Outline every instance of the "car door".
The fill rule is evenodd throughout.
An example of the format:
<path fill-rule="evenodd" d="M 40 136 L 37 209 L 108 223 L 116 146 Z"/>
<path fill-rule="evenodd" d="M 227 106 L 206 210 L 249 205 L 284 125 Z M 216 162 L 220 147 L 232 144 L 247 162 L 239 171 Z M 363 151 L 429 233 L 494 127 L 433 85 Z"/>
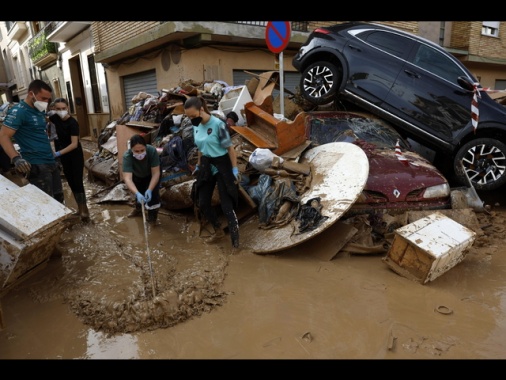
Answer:
<path fill-rule="evenodd" d="M 405 38 L 394 32 L 379 30 L 373 30 L 364 26 L 363 28 L 348 31 L 352 36 L 345 48 L 345 54 L 348 62 L 349 78 L 346 85 L 346 89 L 369 102 L 378 105 L 382 103 L 387 96 L 396 80 L 408 57 L 413 44 L 411 40 Z"/>
<path fill-rule="evenodd" d="M 447 55 L 431 46 L 422 42 L 417 42 L 412 53 L 385 100 L 384 107 L 406 121 L 415 125 L 415 130 L 405 132 L 422 136 L 424 140 L 432 141 L 441 146 L 454 141 L 458 133 L 467 125 L 471 123 L 471 102 L 473 93 L 462 88 L 457 81 L 458 76 L 466 76 L 473 82 L 468 73 Z"/>

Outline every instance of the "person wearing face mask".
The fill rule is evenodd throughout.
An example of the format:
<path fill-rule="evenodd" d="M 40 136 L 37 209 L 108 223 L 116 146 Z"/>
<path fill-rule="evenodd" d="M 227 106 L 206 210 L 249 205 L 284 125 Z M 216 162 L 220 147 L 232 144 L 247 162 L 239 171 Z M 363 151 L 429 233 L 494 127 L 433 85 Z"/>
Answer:
<path fill-rule="evenodd" d="M 233 249 L 239 248 L 239 226 L 237 217 L 234 209 L 238 207 L 239 181 L 239 172 L 237 166 L 237 159 L 235 150 L 231 141 L 226 123 L 209 112 L 205 100 L 199 96 L 192 96 L 185 101 L 184 108 L 186 116 L 190 118 L 193 125 L 194 141 L 198 149 L 198 155 L 196 169 L 195 197 L 198 206 L 206 220 L 213 225 L 215 233 L 205 241 L 211 244 L 222 238 L 224 234 L 214 208 L 211 203 L 214 190 L 217 184 L 221 208 L 228 222 L 228 226 Z"/>
<path fill-rule="evenodd" d="M 143 137 L 139 134 L 135 134 L 129 139 L 130 147 L 123 155 L 122 169 L 123 173 L 123 181 L 136 198 L 134 209 L 127 217 L 133 217 L 142 215 L 141 208 L 143 204 L 147 212 L 147 219 L 150 224 L 155 225 L 157 221 L 158 212 L 160 207 L 160 195 L 159 191 L 161 176 L 160 161 L 158 153 L 155 147 L 146 143 Z"/>
<path fill-rule="evenodd" d="M 55 159 L 50 141 L 47 134 L 45 113 L 52 94 L 52 88 L 42 80 L 36 79 L 29 84 L 27 97 L 9 110 L 0 130 L 0 144 L 9 157 L 17 172 L 23 174 L 29 182 L 60 202 L 64 204 L 64 196 L 59 167 Z M 20 146 L 20 152 L 16 151 L 13 140 Z"/>
<path fill-rule="evenodd" d="M 85 190 L 83 181 L 84 165 L 84 154 L 82 146 L 79 140 L 80 133 L 78 121 L 68 113 L 68 101 L 62 97 L 54 100 L 53 104 L 55 113 L 49 116 L 50 123 L 54 124 L 57 138 L 53 141 L 55 149 L 54 156 L 60 159 L 64 175 L 75 199 L 78 207 L 78 211 L 75 215 L 80 217 L 83 222 L 89 222 L 89 211 L 87 206 Z"/>
<path fill-rule="evenodd" d="M 56 112 L 54 108 L 54 102 L 51 102 L 48 107 L 48 109 L 46 113 L 46 117 L 47 125 L 46 123 L 47 133 L 50 141 L 57 139 L 57 136 L 55 126 L 49 119 L 49 117 L 55 114 L 56 114 Z"/>

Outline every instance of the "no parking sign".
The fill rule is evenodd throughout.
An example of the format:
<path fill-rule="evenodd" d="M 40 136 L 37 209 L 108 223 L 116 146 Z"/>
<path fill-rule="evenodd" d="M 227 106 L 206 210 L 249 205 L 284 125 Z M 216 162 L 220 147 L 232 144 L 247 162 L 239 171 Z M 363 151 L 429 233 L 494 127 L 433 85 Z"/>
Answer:
<path fill-rule="evenodd" d="M 269 50 L 275 54 L 279 54 L 280 82 L 280 112 L 284 117 L 284 86 L 283 63 L 283 51 L 287 46 L 290 40 L 291 34 L 291 26 L 289 21 L 268 21 L 266 28 L 266 42 Z"/>
<path fill-rule="evenodd" d="M 291 27 L 290 22 L 286 21 L 268 21 L 266 28 L 266 42 L 268 47 L 271 52 L 275 53 L 279 53 L 283 51 L 287 46 L 290 40 L 291 34 Z"/>

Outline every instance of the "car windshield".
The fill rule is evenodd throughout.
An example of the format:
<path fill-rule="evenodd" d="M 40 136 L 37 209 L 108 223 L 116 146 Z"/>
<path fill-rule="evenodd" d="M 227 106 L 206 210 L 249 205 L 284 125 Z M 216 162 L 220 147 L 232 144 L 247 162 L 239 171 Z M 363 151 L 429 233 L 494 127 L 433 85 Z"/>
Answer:
<path fill-rule="evenodd" d="M 319 145 L 332 142 L 354 142 L 358 140 L 362 140 L 375 145 L 380 148 L 386 148 L 390 149 L 396 145 L 399 140 L 401 147 L 407 148 L 406 144 L 398 133 L 392 128 L 371 119 L 355 117 L 345 119 L 336 117 L 323 117 L 319 118 L 317 116 L 311 119 L 311 139 L 314 143 Z"/>

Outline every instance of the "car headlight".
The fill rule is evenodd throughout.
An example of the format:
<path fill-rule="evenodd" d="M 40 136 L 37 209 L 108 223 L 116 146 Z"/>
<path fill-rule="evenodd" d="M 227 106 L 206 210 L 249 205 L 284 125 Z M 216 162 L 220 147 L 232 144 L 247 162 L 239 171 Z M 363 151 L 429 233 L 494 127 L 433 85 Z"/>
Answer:
<path fill-rule="evenodd" d="M 450 195 L 450 187 L 448 183 L 444 183 L 446 184 L 435 185 L 437 186 L 428 187 L 424 192 L 423 197 L 426 198 L 438 198 L 445 197 Z"/>

